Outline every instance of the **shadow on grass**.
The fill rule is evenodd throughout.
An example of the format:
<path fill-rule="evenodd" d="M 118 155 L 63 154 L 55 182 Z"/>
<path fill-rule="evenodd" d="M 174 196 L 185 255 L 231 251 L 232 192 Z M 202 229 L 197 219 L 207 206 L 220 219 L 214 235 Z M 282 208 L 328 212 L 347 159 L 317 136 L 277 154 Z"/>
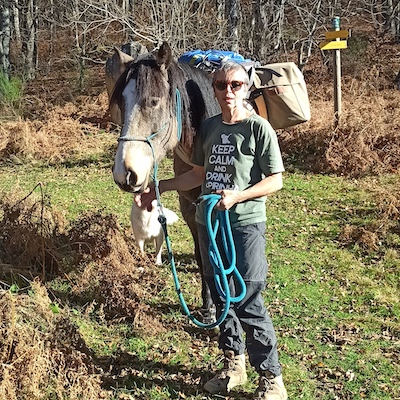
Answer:
<path fill-rule="evenodd" d="M 199 272 L 199 268 L 195 259 L 194 253 L 187 253 L 175 254 L 173 253 L 174 260 L 177 271 L 188 272 Z M 165 263 L 170 264 L 170 260 L 169 262 L 167 255 L 165 258 Z"/>
<path fill-rule="evenodd" d="M 171 365 L 167 363 L 148 360 L 143 360 L 134 355 L 126 353 L 122 353 L 112 358 L 105 358 L 98 360 L 101 368 L 108 371 L 103 377 L 103 389 L 110 390 L 116 392 L 124 392 L 138 396 L 140 394 L 144 395 L 153 389 L 165 395 L 169 394 L 173 398 L 192 398 L 192 396 L 198 396 L 203 399 L 219 398 L 228 399 L 251 399 L 251 394 L 239 391 L 229 392 L 229 398 L 225 395 L 216 395 L 212 396 L 203 390 L 203 386 L 206 381 L 212 378 L 214 371 L 205 371 L 201 368 L 182 365 Z"/>

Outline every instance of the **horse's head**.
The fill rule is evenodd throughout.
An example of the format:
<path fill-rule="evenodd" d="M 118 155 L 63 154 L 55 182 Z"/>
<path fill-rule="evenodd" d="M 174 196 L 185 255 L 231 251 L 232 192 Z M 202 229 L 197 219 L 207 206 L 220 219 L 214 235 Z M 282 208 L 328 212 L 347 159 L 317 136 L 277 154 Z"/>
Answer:
<path fill-rule="evenodd" d="M 113 168 L 113 177 L 118 186 L 127 192 L 141 192 L 147 187 L 152 169 L 165 155 L 167 151 L 174 148 L 178 141 L 178 134 L 181 118 L 182 96 L 178 88 L 183 88 L 179 72 L 174 72 L 179 68 L 173 60 L 171 48 L 165 42 L 157 52 L 140 56 L 135 61 L 130 63 L 116 84 L 110 103 L 110 107 L 116 104 L 120 107 L 123 125 Z"/>

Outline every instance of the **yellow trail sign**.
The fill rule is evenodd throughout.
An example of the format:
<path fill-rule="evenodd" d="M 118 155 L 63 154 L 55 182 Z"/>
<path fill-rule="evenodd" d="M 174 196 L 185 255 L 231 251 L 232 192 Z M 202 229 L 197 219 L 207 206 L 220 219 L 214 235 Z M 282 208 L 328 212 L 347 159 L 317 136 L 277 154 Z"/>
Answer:
<path fill-rule="evenodd" d="M 349 37 L 350 37 L 350 31 L 348 30 L 339 30 L 337 31 L 331 31 L 325 32 L 325 39 L 329 40 L 334 39 L 340 38 L 341 39 L 345 39 Z"/>
<path fill-rule="evenodd" d="M 346 49 L 347 47 L 347 41 L 345 40 L 342 40 L 338 41 L 324 41 L 319 44 L 320 49 L 323 50 L 331 50 Z"/>

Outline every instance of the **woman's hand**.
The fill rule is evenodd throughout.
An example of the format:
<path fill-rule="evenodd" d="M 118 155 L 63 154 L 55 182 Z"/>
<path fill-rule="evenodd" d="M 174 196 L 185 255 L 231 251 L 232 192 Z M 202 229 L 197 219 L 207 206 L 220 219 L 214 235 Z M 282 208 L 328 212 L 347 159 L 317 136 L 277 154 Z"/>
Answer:
<path fill-rule="evenodd" d="M 214 193 L 221 195 L 221 199 L 220 200 L 216 205 L 216 209 L 221 210 L 228 210 L 233 206 L 240 201 L 240 192 L 236 190 L 218 190 Z"/>
<path fill-rule="evenodd" d="M 216 208 L 220 210 L 229 210 L 234 204 L 261 197 L 270 195 L 270 194 L 274 193 L 282 188 L 282 173 L 281 172 L 272 174 L 264 178 L 260 181 L 254 185 L 242 191 L 234 190 L 218 190 L 214 192 L 221 195 L 221 200 L 217 203 Z"/>
<path fill-rule="evenodd" d="M 134 200 L 138 206 L 138 207 L 149 210 L 150 212 L 152 209 L 152 202 L 155 198 L 156 200 L 156 195 L 154 185 L 154 183 L 150 183 L 148 187 L 142 193 L 134 195 Z"/>

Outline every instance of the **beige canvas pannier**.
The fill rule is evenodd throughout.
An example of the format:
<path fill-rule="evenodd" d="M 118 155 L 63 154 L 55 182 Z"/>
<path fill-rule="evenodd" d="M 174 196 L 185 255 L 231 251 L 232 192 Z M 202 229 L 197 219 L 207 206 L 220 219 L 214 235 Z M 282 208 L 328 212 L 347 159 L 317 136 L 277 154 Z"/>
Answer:
<path fill-rule="evenodd" d="M 303 75 L 294 62 L 287 62 L 285 63 L 277 63 L 256 67 L 253 77 L 253 84 L 249 99 L 258 114 L 269 120 L 270 123 L 274 129 L 281 129 L 311 120 L 310 107 L 306 86 Z"/>

